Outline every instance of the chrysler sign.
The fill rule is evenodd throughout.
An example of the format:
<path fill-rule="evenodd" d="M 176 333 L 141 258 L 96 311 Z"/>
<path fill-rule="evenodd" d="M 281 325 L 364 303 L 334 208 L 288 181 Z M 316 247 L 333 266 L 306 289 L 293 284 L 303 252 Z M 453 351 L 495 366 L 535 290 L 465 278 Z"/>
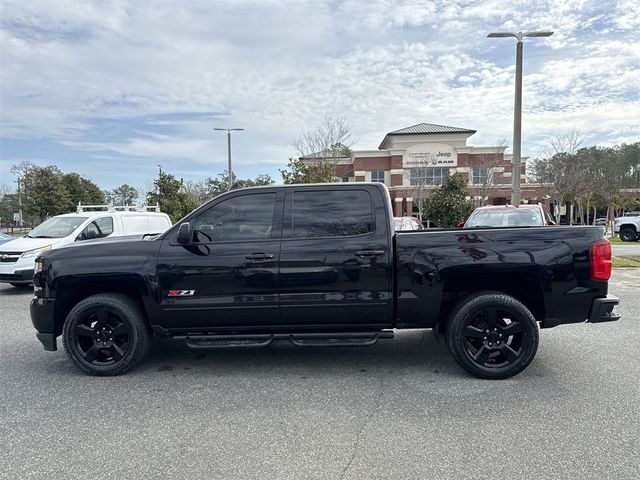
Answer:
<path fill-rule="evenodd" d="M 453 167 L 457 166 L 457 153 L 454 147 L 450 145 L 433 143 L 434 144 L 423 144 L 413 145 L 405 150 L 403 157 L 403 168 L 438 167 Z"/>

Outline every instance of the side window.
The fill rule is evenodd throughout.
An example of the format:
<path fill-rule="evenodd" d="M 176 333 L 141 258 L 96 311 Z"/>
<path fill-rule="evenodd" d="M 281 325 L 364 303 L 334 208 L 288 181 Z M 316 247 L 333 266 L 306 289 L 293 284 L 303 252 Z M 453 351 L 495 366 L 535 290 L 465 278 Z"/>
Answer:
<path fill-rule="evenodd" d="M 330 237 L 361 235 L 373 232 L 375 227 L 370 196 L 366 190 L 348 190 L 318 191 L 304 191 L 294 192 L 292 212 L 292 230 L 294 238 Z"/>
<path fill-rule="evenodd" d="M 193 228 L 194 232 L 194 241 L 204 243 L 214 241 L 241 241 L 262 240 L 271 238 L 272 224 L 276 200 L 276 193 L 261 193 L 238 196 L 225 200 L 208 209 L 195 219 Z"/>
<path fill-rule="evenodd" d="M 78 236 L 76 240 L 85 240 L 89 239 L 102 238 L 107 236 L 113 233 L 113 219 L 110 217 L 103 217 L 95 220 L 89 223 Z"/>
<path fill-rule="evenodd" d="M 99 237 L 105 237 L 113 233 L 113 217 L 104 217 L 98 219 L 93 222 L 98 230 Z"/>

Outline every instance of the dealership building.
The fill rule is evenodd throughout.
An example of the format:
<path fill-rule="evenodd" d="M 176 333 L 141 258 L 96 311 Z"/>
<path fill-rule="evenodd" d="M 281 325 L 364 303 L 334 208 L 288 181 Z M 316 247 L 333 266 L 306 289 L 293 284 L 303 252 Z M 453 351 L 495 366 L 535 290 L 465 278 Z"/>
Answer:
<path fill-rule="evenodd" d="M 377 150 L 359 150 L 351 152 L 351 156 L 334 159 L 336 176 L 344 182 L 382 182 L 389 188 L 396 216 L 417 214 L 415 203 L 421 198 L 428 198 L 429 191 L 439 186 L 447 175 L 460 172 L 467 178 L 470 195 L 477 200 L 484 199 L 484 204 L 493 205 L 506 204 L 511 196 L 512 156 L 504 154 L 506 146 L 494 146 L 476 147 L 467 145 L 467 139 L 475 134 L 476 130 L 425 123 L 422 123 L 387 133 Z M 528 184 L 525 180 L 524 158 L 521 170 L 521 197 L 524 203 L 545 202 L 543 187 L 538 184 Z M 302 157 L 303 161 L 315 162 L 327 159 L 321 153 Z"/>

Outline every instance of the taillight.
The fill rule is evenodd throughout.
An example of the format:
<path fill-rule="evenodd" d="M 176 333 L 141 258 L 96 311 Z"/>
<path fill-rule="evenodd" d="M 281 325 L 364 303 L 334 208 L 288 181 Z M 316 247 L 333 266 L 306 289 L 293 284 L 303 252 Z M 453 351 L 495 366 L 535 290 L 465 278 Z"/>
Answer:
<path fill-rule="evenodd" d="M 609 241 L 605 239 L 594 243 L 590 246 L 591 274 L 594 279 L 605 280 L 609 280 L 611 273 L 611 245 Z"/>

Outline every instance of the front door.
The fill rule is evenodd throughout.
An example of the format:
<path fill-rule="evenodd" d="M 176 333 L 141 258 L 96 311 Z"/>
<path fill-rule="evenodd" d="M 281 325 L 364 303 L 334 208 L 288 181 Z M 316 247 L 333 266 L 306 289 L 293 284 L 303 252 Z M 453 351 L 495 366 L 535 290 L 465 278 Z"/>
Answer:
<path fill-rule="evenodd" d="M 243 194 L 239 192 L 225 196 L 190 220 L 194 241 L 189 244 L 179 244 L 176 240 L 176 235 L 169 235 L 163 242 L 158 257 L 158 278 L 163 327 L 177 332 L 206 328 L 213 330 L 232 329 L 236 327 L 280 325 L 277 290 L 277 268 L 279 257 L 283 195 L 282 189 L 267 189 Z"/>

